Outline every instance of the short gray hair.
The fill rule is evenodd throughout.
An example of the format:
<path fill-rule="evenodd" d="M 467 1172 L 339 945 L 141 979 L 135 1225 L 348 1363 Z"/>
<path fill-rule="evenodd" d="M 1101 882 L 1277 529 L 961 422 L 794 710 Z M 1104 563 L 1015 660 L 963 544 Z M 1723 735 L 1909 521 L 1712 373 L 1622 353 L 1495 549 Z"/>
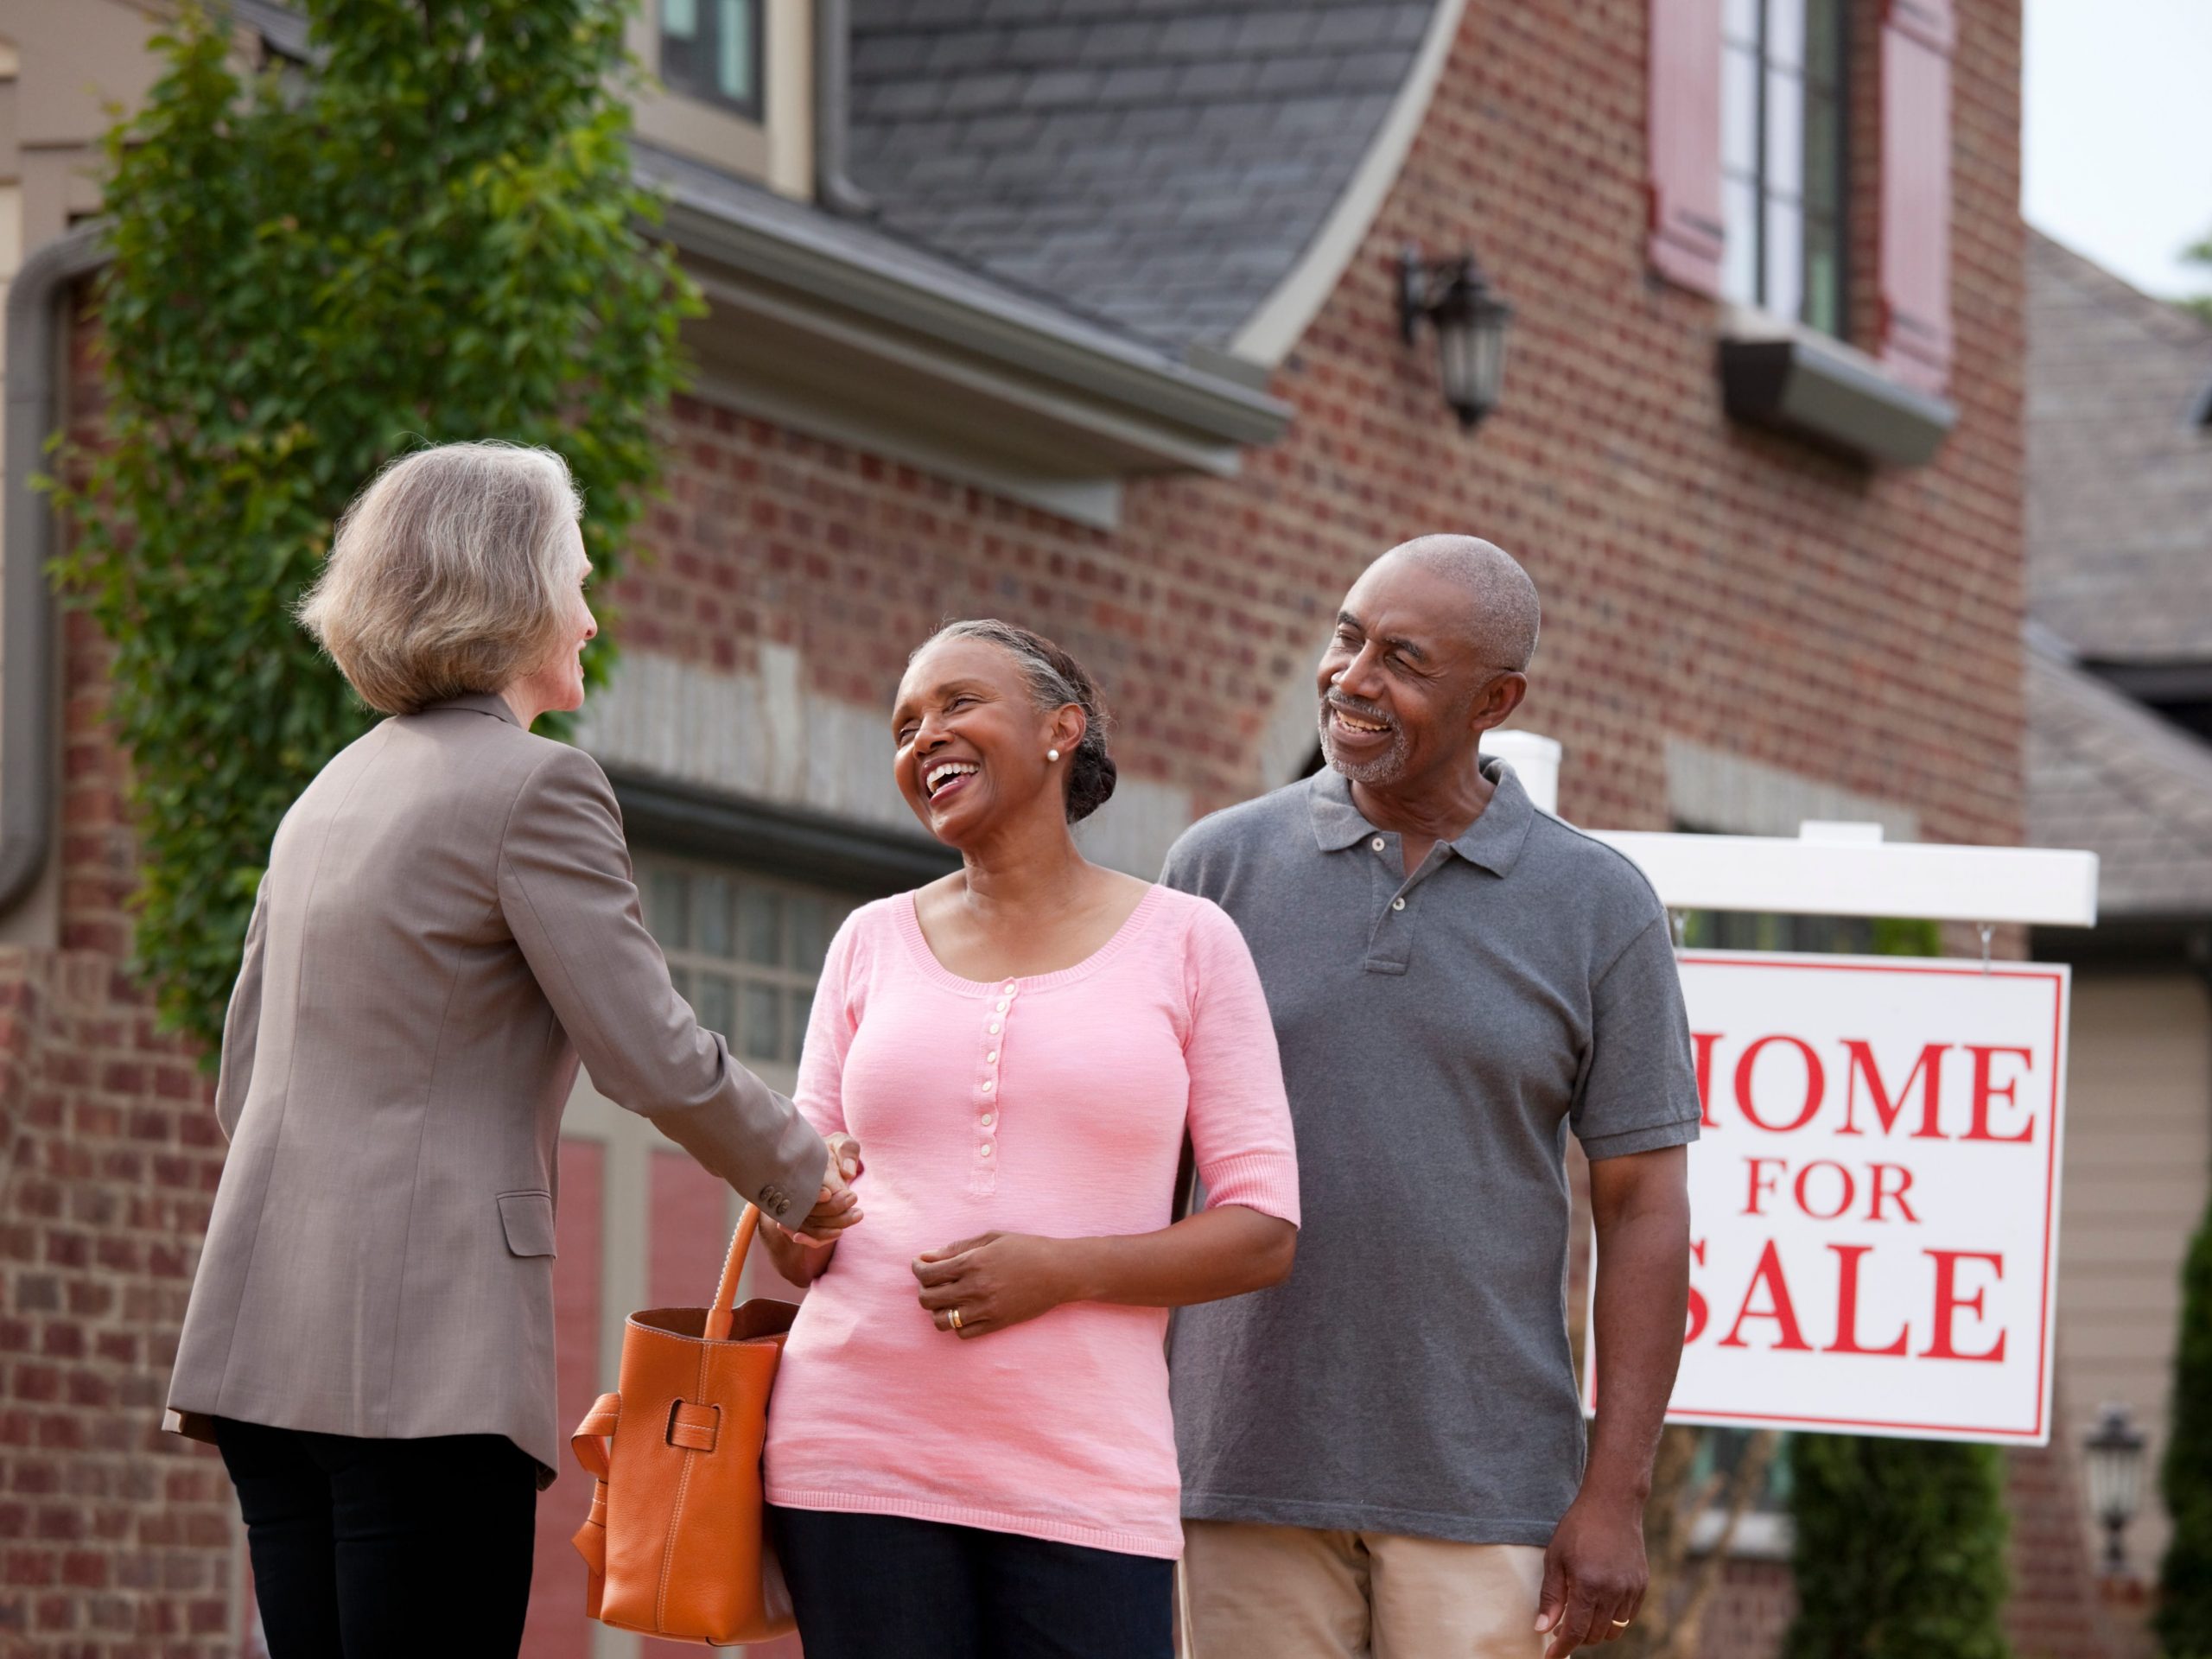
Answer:
<path fill-rule="evenodd" d="M 386 714 L 408 715 L 454 696 L 497 690 L 549 658 L 561 646 L 575 573 L 563 556 L 564 529 L 582 518 L 582 503 L 565 461 L 550 449 L 491 441 L 447 444 L 414 452 L 389 462 L 340 518 L 325 568 L 299 604 L 298 619 L 330 657 L 365 703 Z"/>
<path fill-rule="evenodd" d="M 1522 564 L 1503 549 L 1481 537 L 1440 532 L 1416 537 L 1391 549 L 1384 556 L 1402 559 L 1452 580 L 1464 589 L 1472 604 L 1469 618 L 1486 667 L 1526 672 L 1533 658 L 1541 629 L 1541 605 L 1537 588 Z"/>
<path fill-rule="evenodd" d="M 1066 817 L 1071 823 L 1088 817 L 1113 795 L 1118 770 L 1108 750 L 1109 716 L 1091 676 L 1073 656 L 1051 640 L 1027 629 L 995 619 L 976 619 L 947 623 L 910 656 L 910 662 L 933 644 L 947 639 L 975 639 L 995 645 L 1011 654 L 1022 672 L 1039 710 L 1047 712 L 1072 703 L 1083 709 L 1086 721 L 1084 734 L 1070 758 L 1065 790 Z"/>

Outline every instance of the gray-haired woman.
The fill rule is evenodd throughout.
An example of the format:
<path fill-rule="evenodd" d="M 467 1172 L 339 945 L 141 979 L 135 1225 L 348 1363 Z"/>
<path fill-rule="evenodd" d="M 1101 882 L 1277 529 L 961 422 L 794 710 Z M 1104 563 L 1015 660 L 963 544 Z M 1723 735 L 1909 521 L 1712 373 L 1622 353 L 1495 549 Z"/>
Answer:
<path fill-rule="evenodd" d="M 215 1110 L 231 1145 L 181 1334 L 169 1398 L 170 1428 L 217 1443 L 238 1491 L 272 1659 L 517 1652 L 528 1598 L 535 1499 L 557 1458 L 553 1320 L 555 1147 L 581 1054 L 602 1093 L 639 1112 L 766 1212 L 824 1238 L 860 1219 L 849 1185 L 857 1149 L 825 1141 L 694 1020 L 643 925 L 613 793 L 582 752 L 529 734 L 538 715 L 582 704 L 582 651 L 594 635 L 579 499 L 563 461 L 546 450 L 479 442 L 426 449 L 390 465 L 353 504 L 301 616 L 365 702 L 391 716 L 332 760 L 288 812 L 275 837 L 226 1024 Z"/>

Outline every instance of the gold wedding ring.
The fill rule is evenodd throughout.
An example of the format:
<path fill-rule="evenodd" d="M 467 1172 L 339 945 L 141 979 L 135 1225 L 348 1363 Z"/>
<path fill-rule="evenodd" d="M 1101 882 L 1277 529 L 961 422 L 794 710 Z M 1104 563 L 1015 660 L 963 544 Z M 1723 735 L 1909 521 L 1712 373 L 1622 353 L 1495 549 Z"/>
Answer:
<path fill-rule="evenodd" d="M 1615 1619 L 1611 1622 L 1615 1629 L 1627 1629 L 1633 1621 L 1626 1619 Z"/>
<path fill-rule="evenodd" d="M 960 1309 L 956 1307 L 949 1312 L 949 1326 L 957 1332 L 962 1328 L 963 1316 Z"/>

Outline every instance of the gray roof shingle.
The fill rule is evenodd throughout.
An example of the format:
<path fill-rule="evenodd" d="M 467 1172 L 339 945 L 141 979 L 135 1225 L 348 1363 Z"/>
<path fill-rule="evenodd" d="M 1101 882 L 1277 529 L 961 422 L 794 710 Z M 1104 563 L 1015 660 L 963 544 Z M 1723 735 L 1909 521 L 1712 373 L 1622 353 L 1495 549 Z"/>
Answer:
<path fill-rule="evenodd" d="M 1196 342 L 1224 346 L 1297 263 L 1347 184 L 1411 69 L 1437 0 L 852 0 L 850 173 L 879 201 L 886 226 L 973 265 L 1178 352 Z"/>
<path fill-rule="evenodd" d="M 2063 652 L 2031 639 L 2026 653 L 2028 839 L 2036 845 L 2086 849 L 2100 855 L 2100 911 L 2111 918 L 2212 916 L 2212 749 L 2067 659 Z"/>
<path fill-rule="evenodd" d="M 2117 664 L 2212 660 L 2212 432 L 2188 418 L 2212 381 L 2212 329 L 2037 234 L 2030 232 L 2028 252 L 2027 534 L 2031 611 L 2085 660 Z"/>

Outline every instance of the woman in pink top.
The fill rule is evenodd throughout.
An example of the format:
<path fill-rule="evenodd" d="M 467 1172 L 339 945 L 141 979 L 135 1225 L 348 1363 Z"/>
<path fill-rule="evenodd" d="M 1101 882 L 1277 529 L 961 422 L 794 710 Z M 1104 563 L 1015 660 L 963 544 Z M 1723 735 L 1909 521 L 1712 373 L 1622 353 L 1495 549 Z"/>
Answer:
<path fill-rule="evenodd" d="M 810 1659 L 1169 1659 L 1171 1562 L 1180 1554 L 1179 1487 L 1163 1348 L 1169 1309 L 1273 1286 L 1290 1271 L 1299 1211 L 1293 1135 L 1268 1010 L 1241 935 L 1212 904 L 1088 863 L 1068 829 L 1106 800 L 1116 779 L 1097 696 L 1083 668 L 1046 639 L 1000 622 L 949 626 L 912 658 L 893 715 L 897 784 L 922 823 L 963 856 L 960 872 L 855 912 L 831 946 L 809 1026 L 797 1100 L 817 1129 L 858 1138 L 867 1221 L 825 1249 L 763 1224 L 779 1268 L 810 1288 L 781 1361 L 765 1453 L 769 1514 Z M 1211 1201 L 1202 1213 L 1173 1223 L 1173 1188 L 1186 1130 Z"/>

